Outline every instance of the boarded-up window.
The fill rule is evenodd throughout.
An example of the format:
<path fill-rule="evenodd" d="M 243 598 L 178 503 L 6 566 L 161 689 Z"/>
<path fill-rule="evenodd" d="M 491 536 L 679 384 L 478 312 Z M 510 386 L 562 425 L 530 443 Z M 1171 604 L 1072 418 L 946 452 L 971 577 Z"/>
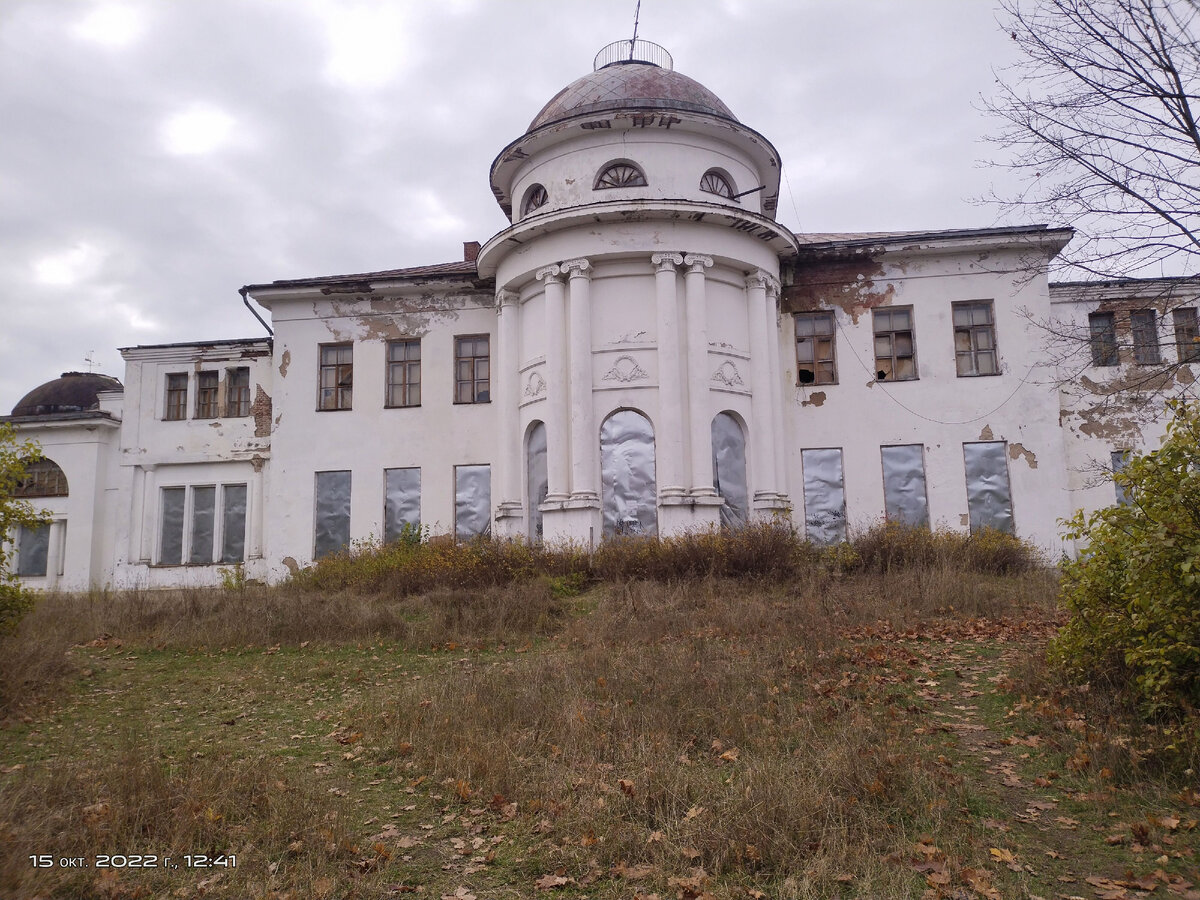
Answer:
<path fill-rule="evenodd" d="M 713 454 L 714 487 L 725 503 L 720 510 L 722 528 L 738 528 L 746 525 L 749 518 L 749 502 L 746 469 L 745 440 L 741 426 L 731 414 L 723 412 L 715 416 L 711 425 L 711 435 Z"/>
<path fill-rule="evenodd" d="M 1115 450 L 1111 452 L 1111 469 L 1114 474 L 1121 473 L 1128 466 L 1130 455 L 1130 450 Z M 1114 481 L 1114 485 L 1116 502 L 1121 505 L 1126 505 L 1128 502 L 1128 496 L 1123 485 Z"/>
<path fill-rule="evenodd" d="M 843 475 L 842 450 L 838 449 L 814 449 L 802 451 L 806 534 L 808 541 L 822 546 L 846 541 L 846 513 Z"/>
<path fill-rule="evenodd" d="M 1006 441 L 963 443 L 970 530 L 973 533 L 988 528 L 1011 534 L 1015 532 L 1006 454 Z"/>
<path fill-rule="evenodd" d="M 222 514 L 221 563 L 228 564 L 242 562 L 244 558 L 247 504 L 247 486 L 243 484 L 222 485 Z"/>
<path fill-rule="evenodd" d="M 48 569 L 48 561 L 50 524 L 43 524 L 35 527 L 20 526 L 17 534 L 17 563 L 16 572 L 17 576 L 37 577 L 46 576 Z"/>
<path fill-rule="evenodd" d="M 160 497 L 161 510 L 160 515 L 160 526 L 159 565 L 181 565 L 183 561 L 183 544 L 185 517 L 186 489 L 182 487 L 163 488 Z"/>
<path fill-rule="evenodd" d="M 192 506 L 190 550 L 188 559 L 191 564 L 211 564 L 213 560 L 216 490 L 214 486 L 192 487 Z"/>
<path fill-rule="evenodd" d="M 529 432 L 526 455 L 527 473 L 527 499 L 529 511 L 529 540 L 537 542 L 543 538 L 543 514 L 540 508 L 548 493 L 547 444 L 546 428 L 542 422 L 535 422 Z"/>
<path fill-rule="evenodd" d="M 406 536 L 419 536 L 421 495 L 421 468 L 410 468 L 385 469 L 384 541 L 389 542 L 394 541 Z"/>
<path fill-rule="evenodd" d="M 657 535 L 657 491 L 656 487 L 654 434 L 652 425 L 646 417 L 632 410 L 621 410 L 606 418 L 600 430 L 603 531 L 605 537 L 620 535 Z"/>
<path fill-rule="evenodd" d="M 881 455 L 885 500 L 886 519 L 890 522 L 919 527 L 929 527 L 929 517 L 922 444 L 881 447 Z"/>
<path fill-rule="evenodd" d="M 328 471 L 316 473 L 314 503 L 314 558 L 318 559 L 346 548 L 350 544 L 351 471 Z"/>
<path fill-rule="evenodd" d="M 465 465 L 455 467 L 455 534 L 457 539 L 464 540 L 479 536 L 489 535 L 491 530 L 490 466 L 486 465 Z"/>

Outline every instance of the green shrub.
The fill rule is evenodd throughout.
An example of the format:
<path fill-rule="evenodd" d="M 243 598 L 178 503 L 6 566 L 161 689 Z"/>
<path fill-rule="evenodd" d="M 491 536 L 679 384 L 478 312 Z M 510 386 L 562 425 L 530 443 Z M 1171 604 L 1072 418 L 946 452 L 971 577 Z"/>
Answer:
<path fill-rule="evenodd" d="M 1068 522 L 1068 538 L 1087 540 L 1087 549 L 1077 560 L 1065 562 L 1062 598 L 1071 618 L 1051 647 L 1051 658 L 1077 680 L 1101 679 L 1132 687 L 1151 712 L 1200 704 L 1200 552 L 1200 404 L 1173 402 L 1173 418 L 1161 449 L 1129 458 L 1127 468 L 1113 477 L 1130 501 L 1084 516 L 1081 512 Z"/>

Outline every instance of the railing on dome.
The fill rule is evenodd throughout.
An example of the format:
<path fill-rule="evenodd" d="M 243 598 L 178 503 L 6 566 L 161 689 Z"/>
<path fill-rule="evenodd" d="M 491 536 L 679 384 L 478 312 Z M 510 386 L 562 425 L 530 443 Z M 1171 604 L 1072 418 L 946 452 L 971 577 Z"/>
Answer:
<path fill-rule="evenodd" d="M 616 41 L 605 46 L 597 54 L 594 60 L 594 70 L 598 70 L 606 66 L 618 63 L 635 62 L 649 63 L 667 70 L 673 70 L 673 58 L 665 48 L 655 43 L 641 39 Z"/>

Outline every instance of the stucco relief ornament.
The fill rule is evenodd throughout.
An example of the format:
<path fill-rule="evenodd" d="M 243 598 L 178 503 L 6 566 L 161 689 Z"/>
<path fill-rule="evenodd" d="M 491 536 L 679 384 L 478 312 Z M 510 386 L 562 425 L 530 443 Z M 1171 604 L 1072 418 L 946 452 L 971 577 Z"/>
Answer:
<path fill-rule="evenodd" d="M 711 380 L 717 382 L 724 384 L 729 387 L 743 386 L 744 382 L 734 363 L 727 360 L 720 365 L 714 373 Z"/>
<path fill-rule="evenodd" d="M 625 383 L 647 379 L 650 375 L 640 367 L 634 358 L 628 355 L 621 355 L 614 363 L 608 372 L 603 376 L 603 380 L 613 380 Z"/>
<path fill-rule="evenodd" d="M 546 392 L 546 383 L 544 379 L 540 374 L 535 372 L 530 376 L 523 394 L 528 397 L 535 398 Z"/>

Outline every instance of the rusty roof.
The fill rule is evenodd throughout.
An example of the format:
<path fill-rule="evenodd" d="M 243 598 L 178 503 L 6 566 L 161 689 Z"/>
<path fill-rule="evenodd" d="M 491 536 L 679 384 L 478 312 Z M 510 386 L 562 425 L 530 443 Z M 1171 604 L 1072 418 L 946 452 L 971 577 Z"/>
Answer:
<path fill-rule="evenodd" d="M 718 97 L 701 84 L 686 76 L 650 63 L 635 61 L 607 65 L 572 82 L 552 98 L 535 117 L 528 128 L 527 133 L 563 119 L 579 115 L 607 110 L 630 109 L 663 109 L 705 113 L 736 121 L 736 117 Z"/>
<path fill-rule="evenodd" d="M 104 391 L 122 391 L 123 387 L 120 381 L 114 377 L 96 373 L 67 372 L 58 378 L 43 384 L 28 393 L 14 406 L 11 415 L 15 417 L 27 417 L 66 413 L 80 413 L 99 409 L 98 393 Z"/>
<path fill-rule="evenodd" d="M 413 267 L 359 273 L 292 279 L 283 279 L 264 284 L 247 285 L 246 289 L 251 291 L 272 288 L 303 287 L 342 284 L 349 282 L 361 282 L 431 278 L 469 278 L 474 279 L 478 277 L 476 260 L 467 260 Z"/>

